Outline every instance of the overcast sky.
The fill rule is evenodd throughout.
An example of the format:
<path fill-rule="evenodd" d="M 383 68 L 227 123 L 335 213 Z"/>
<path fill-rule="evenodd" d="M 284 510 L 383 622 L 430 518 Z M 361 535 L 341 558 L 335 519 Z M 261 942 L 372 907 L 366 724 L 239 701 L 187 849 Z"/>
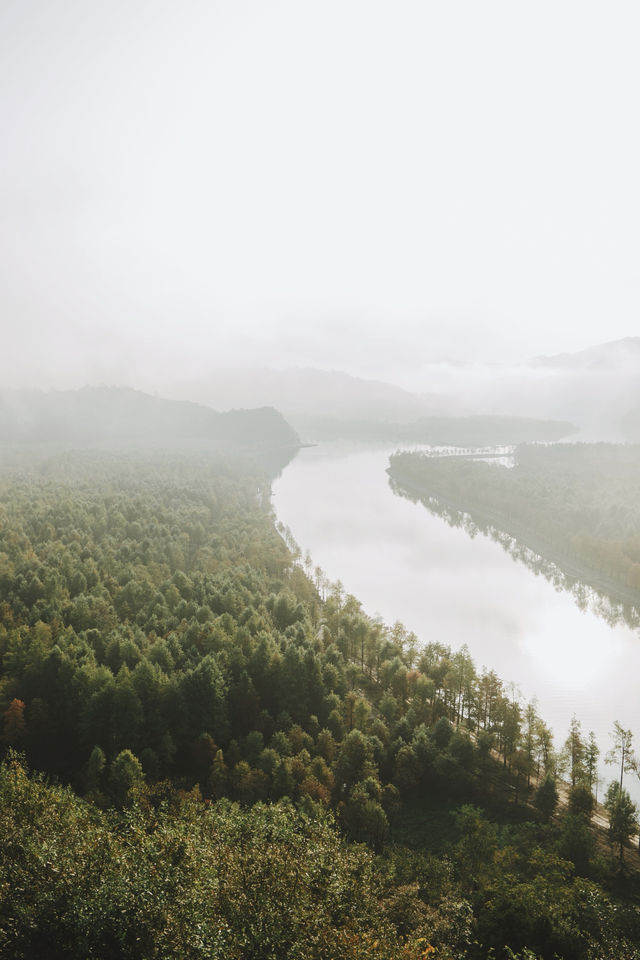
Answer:
<path fill-rule="evenodd" d="M 424 363 L 442 358 L 515 361 L 639 333 L 640 136 L 638 118 L 640 7 L 634 2 L 362 0 L 175 0 L 4 0 L 0 6 L 0 275 L 4 382 L 147 382 L 154 376 L 202 374 L 209 365 L 232 359 L 330 367 L 416 385 Z"/>

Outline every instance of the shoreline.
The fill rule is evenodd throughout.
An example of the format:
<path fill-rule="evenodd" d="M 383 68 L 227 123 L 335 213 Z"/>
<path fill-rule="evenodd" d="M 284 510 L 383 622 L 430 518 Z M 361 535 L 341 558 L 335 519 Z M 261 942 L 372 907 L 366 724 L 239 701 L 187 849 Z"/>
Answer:
<path fill-rule="evenodd" d="M 594 590 L 614 603 L 633 607 L 640 613 L 640 593 L 608 577 L 591 567 L 549 546 L 547 542 L 516 522 L 507 518 L 499 511 L 491 511 L 465 506 L 432 489 L 405 477 L 399 472 L 392 472 L 390 467 L 386 467 L 387 474 L 400 490 L 404 489 L 409 494 L 417 495 L 420 500 L 426 497 L 433 498 L 444 507 L 462 514 L 466 514 L 485 532 L 482 527 L 493 528 L 513 538 L 518 544 L 530 550 L 542 560 L 554 564 L 567 579 L 580 583 Z"/>

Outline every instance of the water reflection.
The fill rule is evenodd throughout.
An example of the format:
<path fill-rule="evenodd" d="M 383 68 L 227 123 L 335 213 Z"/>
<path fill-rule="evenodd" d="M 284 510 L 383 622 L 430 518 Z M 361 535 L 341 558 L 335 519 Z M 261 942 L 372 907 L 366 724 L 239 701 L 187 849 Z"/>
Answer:
<path fill-rule="evenodd" d="M 597 621 L 592 617 L 585 616 L 581 623 L 579 632 L 575 632 L 575 617 L 560 603 L 556 609 L 546 607 L 539 611 L 532 631 L 523 638 L 522 650 L 535 665 L 536 673 L 548 682 L 567 692 L 596 687 L 599 681 L 610 673 L 612 663 L 618 669 L 623 668 L 625 642 L 614 630 L 608 634 L 607 643 L 603 643 L 602 631 Z"/>
<path fill-rule="evenodd" d="M 341 580 L 347 592 L 357 597 L 371 616 L 379 615 L 389 625 L 399 619 L 424 642 L 440 641 L 458 650 L 465 642 L 478 668 L 494 669 L 505 682 L 514 681 L 526 701 L 537 697 L 540 713 L 553 730 L 557 744 L 564 742 L 573 713 L 581 720 L 584 732 L 594 730 L 603 754 L 610 748 L 609 734 L 616 719 L 640 741 L 640 705 L 637 694 L 640 671 L 640 638 L 617 611 L 612 614 L 608 605 L 594 612 L 601 600 L 576 583 L 568 593 L 556 570 L 547 578 L 534 562 L 523 563 L 518 548 L 507 550 L 496 535 L 481 535 L 478 526 L 448 524 L 439 514 L 424 509 L 422 503 L 393 495 L 386 473 L 390 447 L 358 448 L 345 444 L 303 449 L 273 486 L 273 502 L 278 519 L 288 525 L 304 553 L 306 549 L 331 580 Z M 640 790 L 630 776 L 628 786 L 640 800 Z M 602 768 L 602 777 L 612 780 L 611 768 Z"/>
<path fill-rule="evenodd" d="M 615 601 L 604 592 L 584 583 L 560 568 L 555 562 L 543 557 L 519 541 L 515 537 L 468 513 L 442 504 L 436 497 L 416 494 L 393 477 L 389 477 L 389 485 L 394 494 L 424 506 L 432 513 L 443 519 L 449 526 L 462 528 L 469 537 L 473 538 L 479 533 L 490 538 L 515 560 L 524 564 L 537 576 L 541 575 L 553 585 L 556 590 L 569 592 L 580 610 L 589 610 L 606 621 L 609 626 L 625 623 L 634 630 L 640 629 L 640 611 L 634 605 Z M 495 457 L 493 463 L 499 464 L 503 457 Z M 470 459 L 484 459 L 479 456 Z"/>

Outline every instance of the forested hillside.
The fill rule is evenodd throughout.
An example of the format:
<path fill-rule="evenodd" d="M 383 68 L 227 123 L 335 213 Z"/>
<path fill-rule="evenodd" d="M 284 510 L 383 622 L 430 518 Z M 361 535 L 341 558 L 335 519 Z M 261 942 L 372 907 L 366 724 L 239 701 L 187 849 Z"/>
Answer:
<path fill-rule="evenodd" d="M 391 456 L 389 473 L 397 491 L 426 502 L 433 498 L 454 518 L 466 513 L 476 525 L 484 529 L 496 528 L 516 537 L 519 542 L 557 563 L 571 577 L 576 577 L 621 602 L 638 606 L 640 602 L 640 445 L 588 444 L 520 445 L 514 453 L 515 465 L 511 470 L 472 458 L 433 457 L 426 454 L 403 452 Z"/>
<path fill-rule="evenodd" d="M 0 394 L 0 442 L 80 445 L 96 447 L 115 442 L 133 441 L 160 444 L 163 449 L 177 441 L 203 441 L 219 449 L 299 447 L 299 437 L 279 412 L 271 407 L 236 409 L 221 413 L 196 403 L 166 399 L 128 388 L 110 387 L 86 387 L 81 390 L 39 392 L 35 391 L 16 391 Z"/>
<path fill-rule="evenodd" d="M 563 957 L 568 960 L 640 956 L 640 915 L 633 860 L 625 850 L 634 818 L 612 832 L 610 849 L 590 827 L 594 753 L 576 723 L 566 761 L 574 785 L 568 810 L 559 810 L 554 780 L 563 764 L 534 705 L 521 705 L 493 672 L 478 673 L 468 653 L 437 644 L 422 645 L 401 626 L 375 622 L 307 557 L 303 562 L 286 529 L 277 531 L 269 506 L 269 479 L 214 457 L 84 455 L 53 457 L 0 475 L 0 702 L 4 761 L 0 774 L 0 951 L 1 957 L 370 958 L 463 958 Z M 619 819 L 624 790 L 610 804 Z"/>

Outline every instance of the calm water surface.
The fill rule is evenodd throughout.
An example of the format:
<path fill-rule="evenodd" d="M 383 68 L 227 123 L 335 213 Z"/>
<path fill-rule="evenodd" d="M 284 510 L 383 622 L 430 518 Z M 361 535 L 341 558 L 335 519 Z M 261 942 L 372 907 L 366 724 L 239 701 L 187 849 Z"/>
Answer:
<path fill-rule="evenodd" d="M 612 627 L 591 611 L 580 611 L 569 592 L 557 592 L 553 585 L 507 554 L 500 545 L 480 534 L 473 538 L 432 514 L 423 506 L 392 494 L 385 471 L 392 448 L 355 448 L 351 445 L 326 444 L 302 450 L 274 484 L 273 502 L 277 517 L 289 527 L 303 552 L 308 551 L 331 580 L 341 580 L 347 592 L 357 597 L 368 614 L 382 617 L 389 625 L 399 619 L 424 642 L 438 641 L 457 649 L 466 643 L 477 666 L 492 669 L 507 683 L 515 683 L 525 701 L 536 697 L 540 714 L 553 729 L 557 747 L 565 740 L 573 713 L 581 721 L 584 734 L 593 729 L 603 754 L 611 747 L 610 733 L 615 719 L 634 732 L 636 746 L 640 748 L 640 635 L 624 625 Z M 637 802 L 640 798 L 640 782 L 630 773 L 625 783 Z M 602 776 L 607 782 L 615 777 L 614 767 L 603 767 Z"/>

